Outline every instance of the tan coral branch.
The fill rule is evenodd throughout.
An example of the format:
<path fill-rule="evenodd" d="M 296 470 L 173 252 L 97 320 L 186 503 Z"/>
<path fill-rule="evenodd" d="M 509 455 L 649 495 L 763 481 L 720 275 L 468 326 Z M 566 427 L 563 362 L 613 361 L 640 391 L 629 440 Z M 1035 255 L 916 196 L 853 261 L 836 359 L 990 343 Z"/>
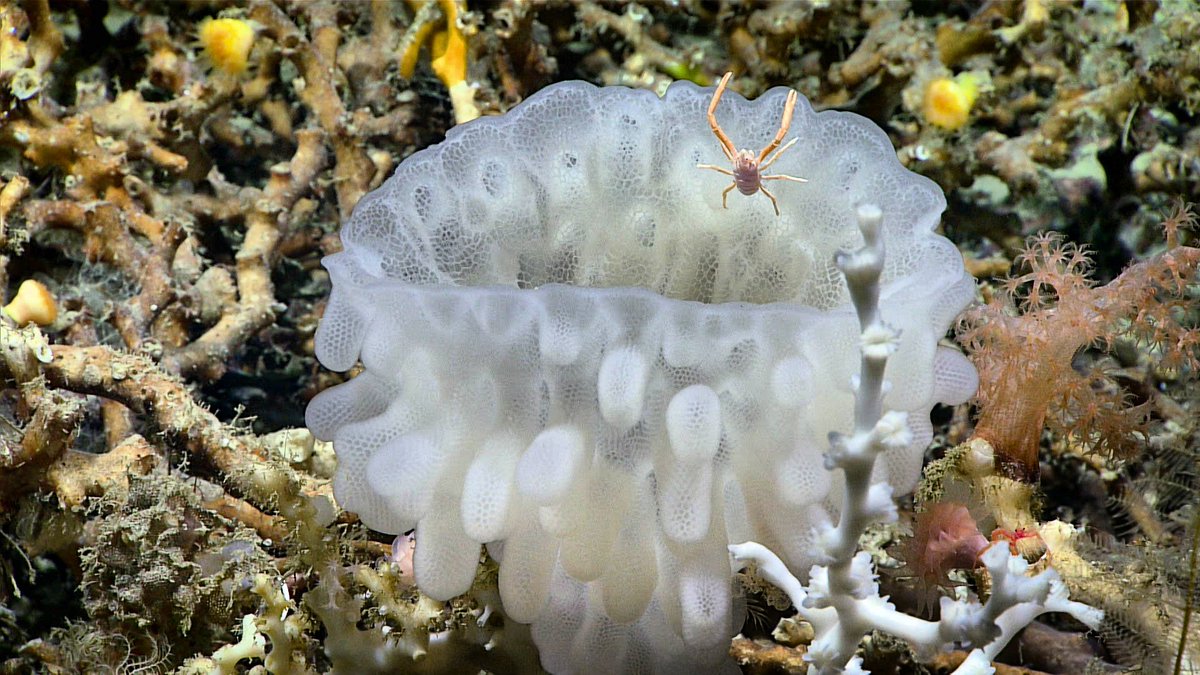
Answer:
<path fill-rule="evenodd" d="M 266 32 L 277 40 L 293 57 L 301 71 L 303 85 L 297 92 L 301 100 L 315 115 L 320 126 L 326 133 L 335 155 L 334 182 L 341 217 L 346 218 L 367 189 L 367 184 L 372 174 L 372 166 L 359 134 L 347 124 L 348 116 L 333 79 L 337 64 L 327 56 L 332 52 L 336 37 L 325 24 L 318 26 L 312 42 L 306 40 L 293 21 L 275 4 L 261 0 L 252 6 L 250 17 L 265 27 Z"/>
<path fill-rule="evenodd" d="M 288 533 L 288 529 L 280 517 L 267 514 L 245 501 L 223 493 L 220 497 L 203 502 L 203 506 L 231 520 L 235 520 L 254 529 L 262 539 L 268 540 L 277 545 L 284 541 Z"/>
<path fill-rule="evenodd" d="M 77 347 L 66 345 L 52 345 L 52 360 L 43 367 L 47 382 L 51 386 L 113 399 L 122 403 L 155 425 L 159 430 L 180 443 L 191 454 L 227 474 L 237 473 L 247 461 L 267 461 L 265 450 L 249 445 L 229 431 L 216 417 L 193 401 L 183 382 L 176 377 L 163 372 L 147 358 L 102 347 Z"/>
<path fill-rule="evenodd" d="M 82 418 L 83 409 L 78 400 L 64 398 L 60 395 L 43 395 L 37 396 L 37 406 L 30 421 L 25 427 L 20 444 L 10 447 L 6 444 L 0 452 L 0 474 L 6 477 L 19 470 L 43 468 L 60 457 L 70 447 L 76 429 Z"/>
<path fill-rule="evenodd" d="M 53 20 L 50 10 L 48 0 L 26 0 L 23 4 L 30 21 L 31 31 L 29 42 L 29 52 L 33 60 L 35 69 L 42 73 L 47 72 L 62 51 L 64 43 L 62 34 Z"/>
<path fill-rule="evenodd" d="M 215 379 L 223 373 L 228 356 L 257 331 L 271 324 L 275 320 L 276 303 L 271 275 L 271 268 L 281 236 L 281 224 L 291 206 L 305 192 L 325 163 L 325 155 L 322 132 L 313 128 L 297 132 L 298 147 L 289 165 L 274 167 L 270 178 L 260 197 L 249 199 L 251 208 L 246 218 L 247 227 L 244 241 L 236 256 L 236 276 L 239 298 L 238 304 L 222 315 L 217 324 L 187 346 L 166 356 L 163 360 L 164 367 L 173 372 Z"/>
<path fill-rule="evenodd" d="M 6 246 L 8 241 L 7 230 L 8 217 L 14 207 L 28 192 L 31 182 L 25 177 L 17 174 L 0 188 L 0 248 Z"/>
<path fill-rule="evenodd" d="M 585 0 L 577 5 L 576 9 L 580 22 L 591 30 L 611 29 L 626 39 L 637 54 L 644 57 L 647 63 L 663 71 L 672 71 L 687 61 L 683 56 L 648 36 L 642 23 L 629 12 L 617 14 L 606 9 L 596 2 Z"/>
<path fill-rule="evenodd" d="M 130 475 L 148 475 L 159 463 L 160 454 L 141 435 L 132 435 L 106 453 L 94 454 L 69 450 L 46 470 L 46 481 L 64 506 L 71 508 L 84 506 L 88 497 L 103 497 L 121 494 L 128 490 Z"/>
<path fill-rule="evenodd" d="M 183 234 L 178 226 L 165 224 L 131 206 L 123 211 L 108 201 L 86 206 L 70 201 L 34 201 L 27 205 L 25 211 L 31 234 L 46 227 L 74 229 L 85 237 L 84 251 L 90 261 L 100 261 L 122 270 L 126 277 L 140 285 L 140 291 L 134 298 L 116 308 L 114 322 L 126 345 L 133 349 L 140 348 L 156 315 L 175 299 L 175 292 L 170 269 L 170 262 Z M 143 245 L 134 238 L 131 227 L 145 233 L 154 233 L 160 245 Z"/>
<path fill-rule="evenodd" d="M 121 402 L 201 465 L 211 467 L 225 476 L 238 492 L 261 505 L 271 503 L 282 495 L 299 492 L 312 495 L 327 495 L 329 486 L 303 476 L 274 460 L 262 446 L 237 434 L 193 400 L 185 384 L 176 376 L 164 371 L 146 357 L 101 346 L 79 347 L 68 345 L 50 345 L 48 355 L 22 357 L 30 348 L 23 343 L 23 332 L 7 330 L 0 335 L 5 340 L 0 349 L 10 356 L 0 362 L 0 377 L 22 384 L 37 381 L 39 373 L 50 387 L 103 397 Z"/>

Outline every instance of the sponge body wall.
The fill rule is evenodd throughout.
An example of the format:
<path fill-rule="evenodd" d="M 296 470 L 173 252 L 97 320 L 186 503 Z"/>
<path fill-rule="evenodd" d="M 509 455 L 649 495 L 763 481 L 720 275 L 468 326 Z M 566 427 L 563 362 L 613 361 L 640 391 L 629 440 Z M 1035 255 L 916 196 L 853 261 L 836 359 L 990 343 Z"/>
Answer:
<path fill-rule="evenodd" d="M 500 562 L 500 592 L 509 616 L 531 624 L 546 668 L 553 672 L 678 672 L 726 661 L 727 640 L 740 624 L 726 545 L 752 539 L 772 548 L 801 575 L 812 565 L 812 527 L 837 516 L 837 477 L 823 468 L 828 433 L 851 428 L 859 328 L 833 254 L 862 244 L 854 209 L 865 202 L 881 207 L 887 258 L 881 301 L 884 320 L 902 331 L 901 351 L 888 362 L 888 408 L 909 411 L 914 443 L 883 458 L 876 470 L 900 492 L 913 489 L 931 432 L 927 414 L 935 402 L 962 402 L 975 390 L 974 371 L 962 356 L 936 343 L 974 292 L 954 245 L 932 232 L 945 201 L 935 184 L 901 167 L 885 135 L 866 119 L 844 112 L 815 113 L 801 97 L 789 135 L 802 139 L 771 168 L 811 182 L 772 186 L 783 215 L 776 217 L 766 197 L 730 195 L 728 210 L 720 206 L 726 178 L 694 166 L 726 161 L 703 116 L 713 90 L 676 82 L 661 99 L 649 92 L 568 82 L 549 87 L 507 113 L 452 129 L 443 143 L 410 156 L 381 188 L 365 197 L 341 232 L 345 250 L 324 259 L 334 286 L 317 338 L 317 358 L 336 371 L 363 363 L 361 375 L 314 398 L 306 417 L 315 435 L 333 440 L 338 456 L 336 498 L 374 529 L 395 534 L 416 527 L 415 575 L 424 592 L 443 599 L 469 590 L 481 542 Z M 716 116 L 738 147 L 761 148 L 777 131 L 786 91 L 779 88 L 752 102 L 727 92 Z"/>

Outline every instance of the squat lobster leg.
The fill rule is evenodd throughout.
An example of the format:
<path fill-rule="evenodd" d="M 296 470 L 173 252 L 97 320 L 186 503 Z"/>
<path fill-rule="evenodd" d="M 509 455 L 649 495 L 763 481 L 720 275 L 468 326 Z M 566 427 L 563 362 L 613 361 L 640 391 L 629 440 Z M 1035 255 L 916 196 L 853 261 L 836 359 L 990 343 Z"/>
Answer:
<path fill-rule="evenodd" d="M 725 74 L 716 89 L 707 110 L 707 120 L 724 153 L 733 165 L 732 170 L 708 164 L 698 164 L 697 168 L 711 169 L 732 177 L 734 182 L 722 192 L 722 208 L 727 208 L 727 194 L 735 187 L 743 194 L 749 196 L 761 190 L 771 201 L 776 215 L 780 215 L 777 199 L 762 185 L 765 180 L 787 180 L 804 183 L 805 179 L 782 174 L 774 175 L 765 175 L 760 172 L 776 161 L 781 154 L 797 142 L 797 137 L 779 147 L 789 129 L 798 95 L 794 89 L 788 92 L 779 130 L 773 139 L 757 156 L 750 150 L 738 150 L 716 121 L 715 111 L 727 85 L 732 76 L 731 72 Z"/>
<path fill-rule="evenodd" d="M 727 72 L 722 78 L 711 100 L 707 110 L 707 120 L 711 129 L 718 139 L 726 156 L 729 160 L 733 161 L 737 153 L 734 145 L 718 124 L 715 117 L 715 111 L 717 106 L 732 75 L 732 72 Z"/>
<path fill-rule="evenodd" d="M 759 190 L 770 199 L 774 209 L 776 216 L 780 216 L 780 212 L 777 201 L 774 195 L 768 191 L 764 186 L 760 186 Z"/>

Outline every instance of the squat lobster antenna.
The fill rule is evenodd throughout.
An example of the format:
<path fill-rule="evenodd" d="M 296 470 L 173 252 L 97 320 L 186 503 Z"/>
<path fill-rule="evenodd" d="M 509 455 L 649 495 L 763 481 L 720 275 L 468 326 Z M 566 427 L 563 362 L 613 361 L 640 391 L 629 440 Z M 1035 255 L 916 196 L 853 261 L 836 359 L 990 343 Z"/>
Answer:
<path fill-rule="evenodd" d="M 806 179 L 783 174 L 765 175 L 760 172 L 776 161 L 780 155 L 800 139 L 796 138 L 779 147 L 789 129 L 798 95 L 795 90 L 790 90 L 787 95 L 779 129 L 773 140 L 756 155 L 750 150 L 738 150 L 716 121 L 715 111 L 733 73 L 728 71 L 722 78 L 715 91 L 707 110 L 707 120 L 725 155 L 732 164 L 732 170 L 708 164 L 698 164 L 697 168 L 711 169 L 732 177 L 734 182 L 722 192 L 722 208 L 727 208 L 727 195 L 735 186 L 743 195 L 750 196 L 760 191 L 771 200 L 776 216 L 780 215 L 777 199 L 762 185 L 765 180 L 786 180 L 803 183 Z"/>

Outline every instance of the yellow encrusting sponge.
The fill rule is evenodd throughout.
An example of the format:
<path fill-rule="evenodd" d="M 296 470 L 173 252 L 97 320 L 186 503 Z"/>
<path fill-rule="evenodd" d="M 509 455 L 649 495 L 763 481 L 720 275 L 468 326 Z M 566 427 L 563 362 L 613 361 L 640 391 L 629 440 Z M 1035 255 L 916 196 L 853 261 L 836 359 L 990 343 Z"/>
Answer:
<path fill-rule="evenodd" d="M 205 19 L 199 26 L 199 38 L 206 55 L 216 68 L 227 73 L 235 75 L 243 73 L 247 69 L 249 55 L 255 39 L 254 29 L 247 21 L 231 18 Z"/>
<path fill-rule="evenodd" d="M 929 83 L 925 91 L 922 108 L 924 116 L 928 122 L 943 128 L 953 130 L 960 128 L 968 121 L 970 111 L 978 95 L 979 77 L 970 73 L 963 73 L 953 78 L 938 78 Z"/>
<path fill-rule="evenodd" d="M 32 323 L 43 326 L 53 323 L 57 317 L 57 306 L 53 296 L 46 286 L 39 282 L 28 278 L 20 286 L 13 300 L 3 308 L 3 312 L 13 320 L 17 325 L 22 327 Z"/>

